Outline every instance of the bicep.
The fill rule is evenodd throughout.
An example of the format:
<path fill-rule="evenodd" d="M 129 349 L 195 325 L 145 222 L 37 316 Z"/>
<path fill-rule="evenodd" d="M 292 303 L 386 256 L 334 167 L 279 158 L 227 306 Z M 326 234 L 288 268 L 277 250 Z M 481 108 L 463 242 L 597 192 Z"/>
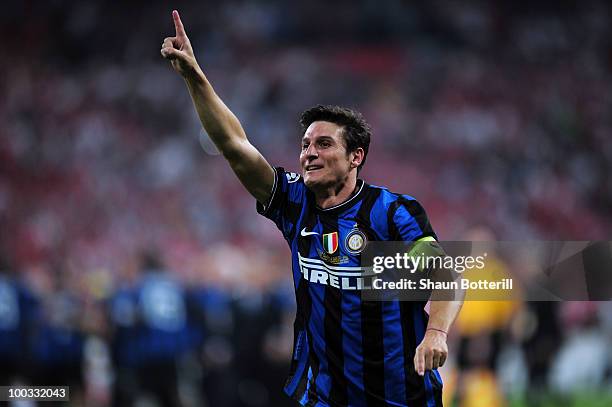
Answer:
<path fill-rule="evenodd" d="M 269 200 L 273 187 L 275 174 L 272 167 L 258 150 L 247 140 L 240 140 L 233 145 L 224 155 L 237 177 L 250 194 L 258 201 L 265 204 Z"/>

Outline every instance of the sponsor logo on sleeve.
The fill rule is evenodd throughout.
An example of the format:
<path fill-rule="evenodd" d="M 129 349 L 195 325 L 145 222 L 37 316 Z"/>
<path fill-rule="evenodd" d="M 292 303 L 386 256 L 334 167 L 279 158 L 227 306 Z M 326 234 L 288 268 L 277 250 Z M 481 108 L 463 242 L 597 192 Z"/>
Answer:
<path fill-rule="evenodd" d="M 300 177 L 300 175 L 296 173 L 291 172 L 290 172 L 285 173 L 285 174 L 288 183 L 294 183 L 298 181 Z"/>

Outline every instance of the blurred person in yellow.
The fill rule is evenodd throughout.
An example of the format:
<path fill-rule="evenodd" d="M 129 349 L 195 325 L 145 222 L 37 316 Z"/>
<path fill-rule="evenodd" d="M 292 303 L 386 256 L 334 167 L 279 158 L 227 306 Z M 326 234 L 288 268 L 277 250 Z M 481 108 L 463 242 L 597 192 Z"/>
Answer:
<path fill-rule="evenodd" d="M 521 303 L 513 298 L 517 295 L 514 291 L 510 300 L 491 299 L 490 295 L 469 288 L 466 292 L 464 305 L 457 318 L 457 331 L 459 338 L 457 357 L 457 374 L 455 398 L 458 402 L 457 406 L 464 407 L 486 406 L 491 407 L 505 405 L 503 394 L 498 386 L 495 375 L 496 362 L 501 350 L 505 331 L 509 329 L 513 318 L 521 307 Z M 495 248 L 491 245 L 487 245 L 487 256 L 484 269 L 473 268 L 465 273 L 465 277 L 471 280 L 491 280 L 500 281 L 506 278 L 512 278 L 507 265 L 495 252 Z M 482 246 L 481 242 L 491 242 L 495 240 L 495 236 L 489 228 L 483 227 L 475 227 L 467 232 L 465 237 L 476 246 Z M 499 294 L 491 298 L 500 298 Z"/>

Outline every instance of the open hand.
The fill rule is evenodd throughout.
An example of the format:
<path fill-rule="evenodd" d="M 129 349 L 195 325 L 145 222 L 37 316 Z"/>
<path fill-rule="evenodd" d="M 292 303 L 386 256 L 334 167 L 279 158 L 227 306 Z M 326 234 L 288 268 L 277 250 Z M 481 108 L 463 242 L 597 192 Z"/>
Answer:
<path fill-rule="evenodd" d="M 170 60 L 171 63 L 174 70 L 184 77 L 196 71 L 198 66 L 192 48 L 177 10 L 173 10 L 172 15 L 175 27 L 175 37 L 166 37 L 162 43 L 161 54 L 164 58 Z"/>

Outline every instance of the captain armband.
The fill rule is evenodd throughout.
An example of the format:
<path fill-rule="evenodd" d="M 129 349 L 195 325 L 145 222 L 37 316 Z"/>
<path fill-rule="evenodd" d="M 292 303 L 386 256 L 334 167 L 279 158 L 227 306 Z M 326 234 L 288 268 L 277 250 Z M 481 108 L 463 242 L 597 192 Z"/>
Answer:
<path fill-rule="evenodd" d="M 443 264 L 446 254 L 442 247 L 439 244 L 433 237 L 428 236 L 420 239 L 412 243 L 412 245 L 407 253 L 412 260 L 412 262 L 415 267 L 415 272 L 430 272 L 433 270 L 443 268 Z"/>

